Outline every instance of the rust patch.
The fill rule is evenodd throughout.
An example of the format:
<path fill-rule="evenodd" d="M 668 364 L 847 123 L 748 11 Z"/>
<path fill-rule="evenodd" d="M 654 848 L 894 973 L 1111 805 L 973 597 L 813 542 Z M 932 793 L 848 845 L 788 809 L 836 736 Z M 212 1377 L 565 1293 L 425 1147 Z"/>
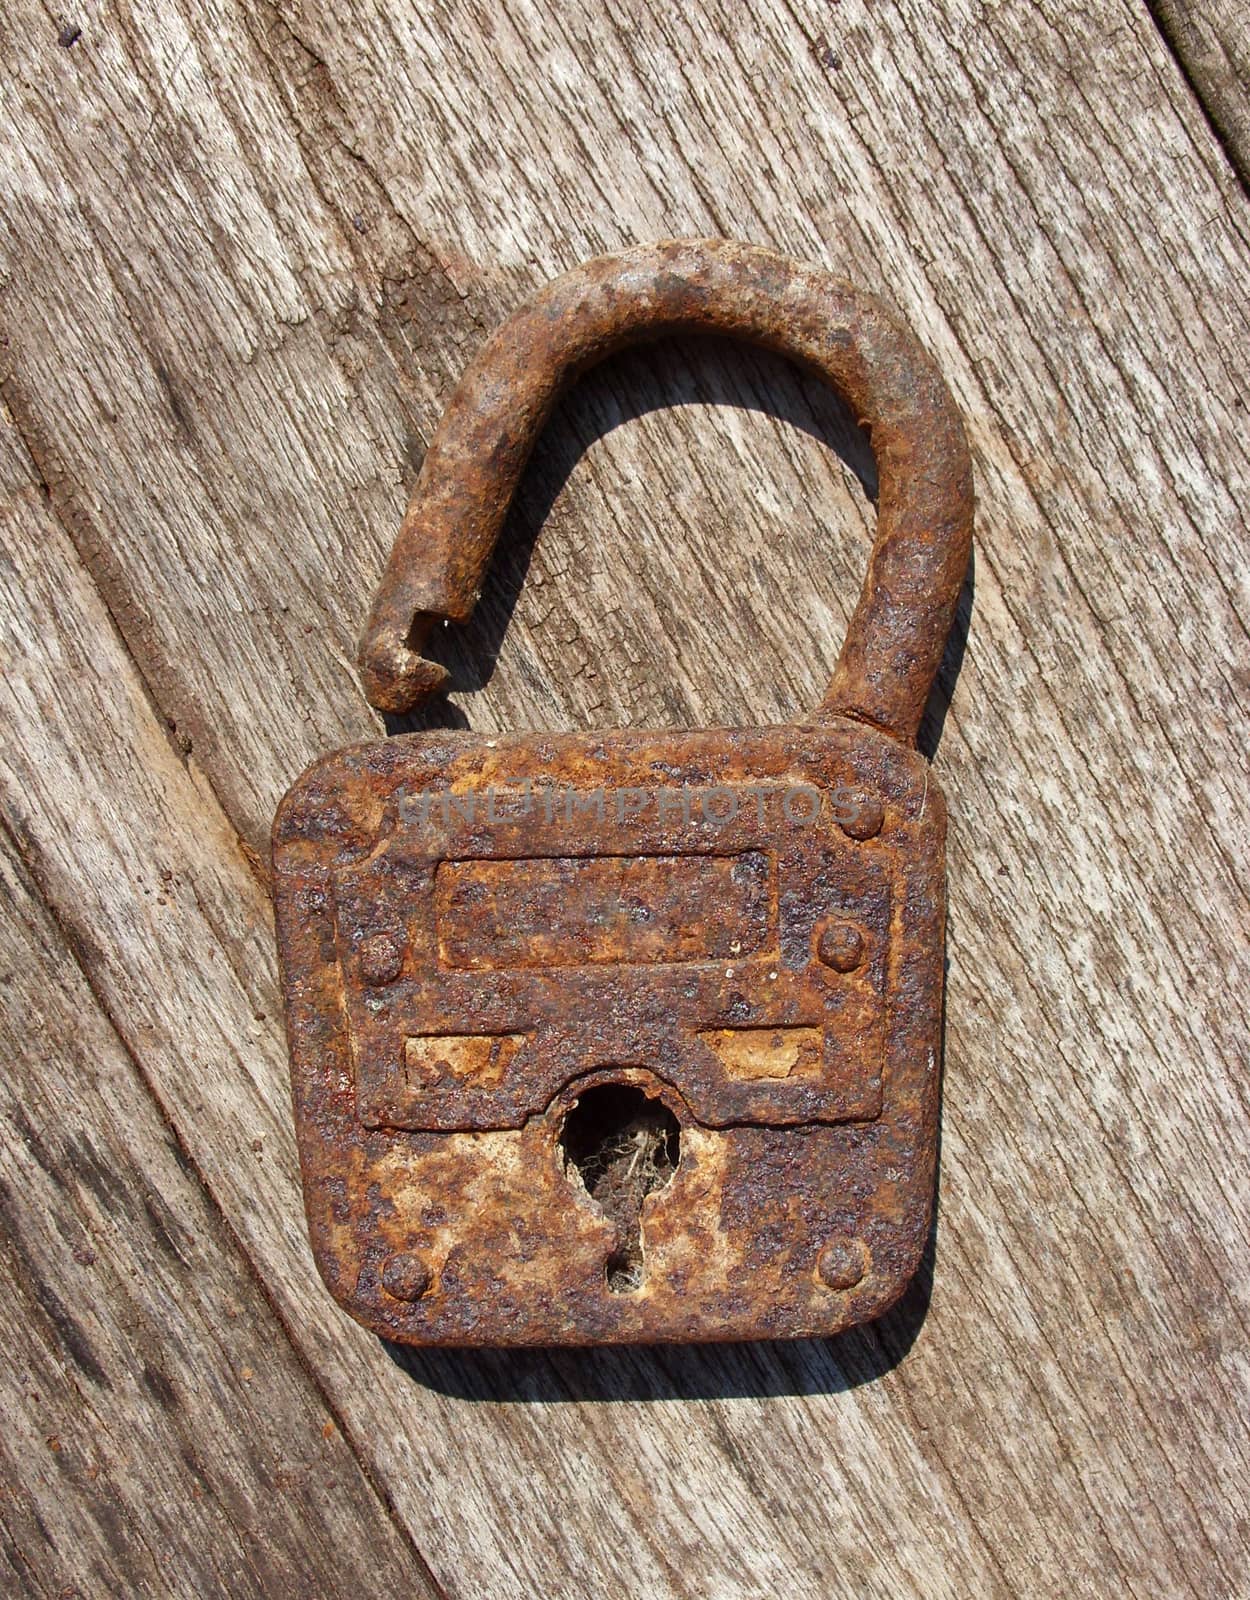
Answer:
<path fill-rule="evenodd" d="M 819 1027 L 795 1027 L 707 1030 L 700 1032 L 697 1037 L 714 1051 L 732 1078 L 788 1078 L 798 1074 L 816 1075 L 823 1067 L 823 1032 Z"/>
<path fill-rule="evenodd" d="M 429 1036 L 410 1036 L 405 1040 L 403 1058 L 405 1079 L 420 1092 L 445 1078 L 473 1079 L 489 1089 L 499 1084 L 517 1051 L 524 1042 L 524 1034 L 498 1035 L 441 1034 Z"/>
<path fill-rule="evenodd" d="M 440 687 L 443 672 L 419 653 L 435 620 L 467 618 L 528 451 L 560 389 L 580 371 L 630 342 L 693 329 L 730 334 L 780 350 L 829 380 L 869 426 L 882 477 L 878 529 L 867 576 L 828 695 L 814 718 L 782 728 L 486 738 L 439 731 L 358 746 L 321 760 L 285 796 L 274 825 L 275 892 L 305 1198 L 315 1257 L 331 1292 L 361 1321 L 389 1339 L 456 1346 L 784 1337 L 827 1334 L 879 1314 L 901 1294 L 925 1246 L 934 1183 L 944 915 L 945 806 L 913 741 L 967 565 L 971 525 L 970 470 L 961 425 L 937 370 L 912 338 L 875 301 L 809 267 L 726 241 L 676 242 L 592 262 L 544 289 L 490 340 L 457 389 L 428 453 L 364 639 L 362 673 L 372 703 L 398 710 Z"/>

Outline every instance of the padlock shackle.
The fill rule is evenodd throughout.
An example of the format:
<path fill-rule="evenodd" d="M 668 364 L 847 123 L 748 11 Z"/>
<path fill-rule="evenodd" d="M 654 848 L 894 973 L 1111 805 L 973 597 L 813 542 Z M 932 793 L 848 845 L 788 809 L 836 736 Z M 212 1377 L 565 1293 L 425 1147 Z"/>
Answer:
<path fill-rule="evenodd" d="M 821 271 L 767 250 L 723 240 L 677 240 L 594 259 L 543 287 L 496 331 L 466 371 L 433 437 L 372 608 L 361 648 L 361 676 L 368 700 L 380 710 L 405 711 L 444 685 L 447 671 L 420 653 L 436 621 L 467 621 L 479 596 L 483 575 L 533 446 L 560 394 L 582 373 L 627 346 L 686 333 L 720 334 L 772 349 L 821 377 L 846 400 L 869 435 L 880 475 L 876 535 L 862 590 L 818 716 L 849 715 L 913 742 L 945 645 L 970 555 L 973 506 L 971 464 L 961 420 L 936 363 L 875 298 Z"/>

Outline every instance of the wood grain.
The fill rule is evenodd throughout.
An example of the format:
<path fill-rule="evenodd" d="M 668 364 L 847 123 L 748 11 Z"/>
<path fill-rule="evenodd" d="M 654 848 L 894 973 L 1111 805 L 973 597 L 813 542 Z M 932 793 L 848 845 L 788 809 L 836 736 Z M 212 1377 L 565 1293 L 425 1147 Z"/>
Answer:
<path fill-rule="evenodd" d="M 209 1281 L 235 1285 L 246 1261 L 266 1284 L 272 1357 L 257 1429 L 317 1414 L 301 1365 L 374 1490 L 337 1463 L 384 1575 L 420 1566 L 447 1595 L 1210 1596 L 1239 1594 L 1247 1561 L 1246 797 L 1247 197 L 1174 58 L 1142 7 L 890 0 L 733 7 L 304 4 L 92 9 L 67 48 L 51 15 L 21 0 L 8 11 L 0 179 L 8 517 L 0 799 L 25 897 L 17 928 L 45 930 L 64 1041 L 29 1053 L 23 1088 L 56 1134 L 57 1085 L 143 1085 L 148 1111 L 88 1094 L 83 1115 L 110 1170 L 130 1160 L 164 1194 L 172 1138 Z M 316 1282 L 303 1237 L 263 867 L 268 822 L 279 794 L 315 754 L 379 730 L 353 684 L 353 643 L 422 450 L 457 374 L 488 328 L 530 288 L 589 253 L 659 236 L 725 232 L 821 261 L 894 302 L 942 364 L 970 427 L 980 496 L 975 584 L 926 732 L 953 817 L 941 1211 L 929 1274 L 898 1312 L 834 1345 L 486 1358 L 394 1357 L 336 1312 Z M 635 354 L 590 377 L 562 407 L 532 465 L 478 618 L 445 648 L 462 685 L 449 712 L 481 728 L 774 720 L 813 702 L 831 668 L 872 523 L 873 465 L 838 405 L 780 363 L 698 342 Z M 33 1593 L 96 1589 L 111 1547 L 105 1497 L 69 1476 L 56 1566 L 23 1509 L 4 1519 Z M 178 1425 L 244 1463 L 210 1319 L 160 1368 L 174 1391 L 212 1396 Z M 42 1508 L 37 1410 L 30 1409 L 0 1505 Z M 77 1267 L 46 1245 L 23 1280 L 74 1306 Z M 114 1280 L 154 1251 L 136 1221 L 95 1249 Z M 134 1530 L 117 1536 L 142 1580 L 142 1477 L 109 1476 Z M 273 1516 L 276 1570 L 312 1509 L 306 1497 Z M 57 1425 L 81 1453 L 90 1423 L 60 1379 Z M 212 1571 L 184 1567 L 181 1592 L 214 1592 Z M 121 1326 L 127 1299 L 111 1288 L 100 1316 Z M 129 1447 L 162 1420 L 137 1409 Z"/>
<path fill-rule="evenodd" d="M 4 1006 L 0 1026 L 6 1068 L 0 1113 L 0 1335 L 5 1353 L 0 1388 L 6 1423 L 0 1442 L 0 1564 L 6 1594 L 152 1596 L 355 1595 L 365 1567 L 378 1594 L 432 1594 L 419 1556 L 396 1529 L 222 1220 L 187 1161 L 22 864 L 7 848 L 0 858 Z"/>

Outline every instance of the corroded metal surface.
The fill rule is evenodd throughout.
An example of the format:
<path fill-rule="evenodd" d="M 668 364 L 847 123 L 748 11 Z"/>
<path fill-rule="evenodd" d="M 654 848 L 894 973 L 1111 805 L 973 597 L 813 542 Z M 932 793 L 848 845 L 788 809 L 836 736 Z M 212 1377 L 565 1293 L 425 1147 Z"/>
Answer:
<path fill-rule="evenodd" d="M 594 262 L 545 289 L 491 340 L 454 397 L 430 450 L 366 634 L 362 668 L 373 703 L 397 708 L 438 687 L 439 671 L 417 653 L 432 618 L 467 616 L 525 458 L 560 388 L 586 366 L 633 340 L 696 327 L 737 334 L 797 357 L 836 384 L 871 430 L 882 476 L 878 531 L 867 579 L 828 697 L 805 724 L 761 729 L 484 738 L 442 731 L 357 746 L 317 763 L 285 797 L 273 829 L 276 898 L 306 1205 L 317 1262 L 332 1292 L 359 1320 L 392 1340 L 451 1344 L 530 1344 L 780 1337 L 831 1333 L 886 1310 L 916 1268 L 927 1236 L 935 1174 L 944 908 L 944 807 L 926 764 L 911 745 L 967 564 L 971 517 L 970 473 L 960 424 L 933 364 L 876 303 L 812 269 L 739 245 L 682 242 Z"/>
<path fill-rule="evenodd" d="M 762 249 L 721 241 L 676 241 L 595 260 L 548 285 L 498 329 L 462 378 L 431 443 L 370 617 L 362 648 L 362 675 L 369 700 L 380 709 L 403 711 L 443 684 L 444 670 L 417 653 L 438 620 L 466 621 L 475 604 L 484 571 L 532 446 L 559 394 L 578 374 L 632 343 L 687 332 L 717 333 L 765 346 L 791 358 L 839 390 L 870 435 L 880 479 L 877 532 L 863 589 L 821 712 L 852 715 L 912 740 L 940 660 L 968 562 L 971 521 L 971 474 L 962 426 L 940 372 L 915 340 L 875 299 L 818 270 Z"/>

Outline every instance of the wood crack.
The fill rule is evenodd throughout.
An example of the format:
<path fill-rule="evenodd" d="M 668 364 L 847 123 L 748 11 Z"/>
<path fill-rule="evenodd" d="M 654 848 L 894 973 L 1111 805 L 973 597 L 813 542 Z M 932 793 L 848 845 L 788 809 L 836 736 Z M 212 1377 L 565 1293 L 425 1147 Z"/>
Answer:
<path fill-rule="evenodd" d="M 62 479 L 53 449 L 44 443 L 11 375 L 0 380 L 0 398 L 47 507 L 65 533 L 110 620 L 114 636 L 130 662 L 154 720 L 180 764 L 208 790 L 231 831 L 246 867 L 268 891 L 269 879 L 268 860 L 261 858 L 232 820 L 229 810 L 213 784 L 210 768 L 191 764 L 192 738 L 180 730 L 176 711 L 177 691 L 170 694 L 173 705 L 165 706 L 163 683 L 168 674 L 136 604 L 131 598 L 120 565 L 114 561 L 81 510 L 59 492 Z"/>

